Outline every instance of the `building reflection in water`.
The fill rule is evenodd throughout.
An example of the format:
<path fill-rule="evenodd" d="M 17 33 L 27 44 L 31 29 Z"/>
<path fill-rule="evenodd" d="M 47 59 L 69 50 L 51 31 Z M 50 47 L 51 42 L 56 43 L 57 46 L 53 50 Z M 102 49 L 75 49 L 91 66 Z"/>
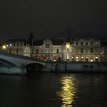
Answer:
<path fill-rule="evenodd" d="M 59 93 L 57 93 L 59 97 L 60 97 L 62 102 L 62 106 L 60 107 L 72 107 L 72 105 L 74 98 L 75 94 L 75 90 L 73 82 L 73 78 L 70 76 L 65 76 L 60 79 L 60 80 L 62 87 L 61 85 L 61 90 L 57 92 Z"/>

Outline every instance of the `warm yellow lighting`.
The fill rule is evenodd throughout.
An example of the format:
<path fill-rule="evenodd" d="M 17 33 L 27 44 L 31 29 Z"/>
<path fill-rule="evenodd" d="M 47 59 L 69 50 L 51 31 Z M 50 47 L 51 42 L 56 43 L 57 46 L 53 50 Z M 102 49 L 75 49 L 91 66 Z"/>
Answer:
<path fill-rule="evenodd" d="M 8 45 L 7 46 L 8 48 Z"/>
<path fill-rule="evenodd" d="M 67 43 L 66 46 L 67 49 L 71 48 L 70 47 L 70 43 Z"/>
<path fill-rule="evenodd" d="M 98 59 L 98 57 L 94 57 L 97 59 Z"/>
<path fill-rule="evenodd" d="M 78 59 L 78 57 L 75 58 Z"/>
<path fill-rule="evenodd" d="M 80 57 L 76 57 L 76 60 L 78 63 L 79 59 L 78 58 Z"/>
<path fill-rule="evenodd" d="M 73 57 L 72 58 L 73 60 Z"/>
<path fill-rule="evenodd" d="M 80 58 L 83 59 L 83 57 Z"/>
<path fill-rule="evenodd" d="M 5 46 L 7 45 L 4 45 L 2 47 L 4 51 L 7 47 Z"/>
<path fill-rule="evenodd" d="M 60 98 L 61 98 L 62 102 L 62 106 L 60 107 L 72 107 L 72 102 L 73 104 L 75 94 L 75 90 L 73 82 L 72 77 L 68 76 L 63 76 L 65 77 L 61 78 L 61 83 L 62 85 L 61 90 L 57 93 Z"/>
<path fill-rule="evenodd" d="M 92 62 L 93 62 L 93 59 L 89 60 Z"/>

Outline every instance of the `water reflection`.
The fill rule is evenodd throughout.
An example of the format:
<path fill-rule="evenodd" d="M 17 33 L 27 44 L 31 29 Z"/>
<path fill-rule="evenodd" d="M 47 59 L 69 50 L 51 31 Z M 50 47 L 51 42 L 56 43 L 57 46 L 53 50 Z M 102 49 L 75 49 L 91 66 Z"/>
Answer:
<path fill-rule="evenodd" d="M 75 90 L 73 82 L 73 77 L 69 76 L 63 76 L 60 80 L 62 87 L 61 85 L 61 90 L 57 93 L 59 97 L 60 97 L 62 102 L 62 106 L 60 107 L 72 107 L 72 105 L 74 98 L 75 94 Z"/>

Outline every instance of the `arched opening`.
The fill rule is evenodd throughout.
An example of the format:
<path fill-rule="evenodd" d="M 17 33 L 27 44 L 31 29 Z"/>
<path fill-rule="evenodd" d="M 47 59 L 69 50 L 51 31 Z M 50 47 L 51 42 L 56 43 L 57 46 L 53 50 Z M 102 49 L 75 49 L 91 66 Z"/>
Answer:
<path fill-rule="evenodd" d="M 47 68 L 43 65 L 38 63 L 31 63 L 27 65 L 26 64 L 27 74 L 35 73 L 36 72 L 41 72 L 45 70 L 43 69 Z"/>

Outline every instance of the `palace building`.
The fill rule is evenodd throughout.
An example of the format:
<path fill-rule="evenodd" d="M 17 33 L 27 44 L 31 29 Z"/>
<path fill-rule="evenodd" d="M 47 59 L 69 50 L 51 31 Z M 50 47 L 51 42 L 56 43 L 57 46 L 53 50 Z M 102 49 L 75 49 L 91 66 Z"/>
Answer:
<path fill-rule="evenodd" d="M 68 32 L 68 35 L 64 38 L 49 39 L 41 40 L 32 39 L 30 43 L 27 40 L 21 39 L 8 40 L 5 44 L 4 48 L 1 50 L 14 54 L 22 55 L 26 56 L 33 57 L 36 59 L 46 61 L 69 61 L 86 62 L 101 62 L 106 61 L 105 47 L 102 45 L 102 41 L 101 40 L 94 37 L 80 38 L 81 37 L 72 38 Z"/>

